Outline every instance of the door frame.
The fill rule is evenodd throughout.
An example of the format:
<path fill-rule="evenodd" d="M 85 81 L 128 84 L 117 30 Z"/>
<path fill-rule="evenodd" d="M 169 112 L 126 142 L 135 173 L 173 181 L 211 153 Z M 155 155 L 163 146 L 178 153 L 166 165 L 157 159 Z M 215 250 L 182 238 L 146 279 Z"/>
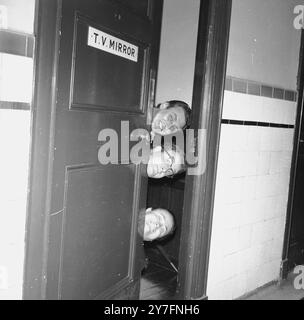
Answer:
<path fill-rule="evenodd" d="M 186 179 L 184 201 L 184 207 L 181 236 L 181 244 L 179 258 L 179 279 L 177 297 L 184 300 L 207 300 L 207 289 L 208 269 L 212 223 L 218 155 L 226 72 L 230 27 L 232 0 L 201 0 L 200 8 L 198 34 L 192 106 L 192 129 L 206 129 L 206 158 L 199 161 L 206 161 L 206 168 L 204 174 L 196 176 L 187 175 Z"/>
<path fill-rule="evenodd" d="M 298 156 L 301 137 L 300 135 L 302 127 L 303 116 L 304 108 L 304 64 L 304 30 L 301 30 L 301 41 L 299 59 L 299 63 L 297 81 L 297 90 L 298 94 L 296 119 L 294 140 L 293 145 L 293 150 L 291 168 L 290 175 L 289 192 L 287 209 L 286 220 L 286 225 L 285 229 L 283 250 L 280 276 L 281 280 L 286 279 L 290 270 L 289 269 L 289 256 L 291 240 L 291 232 L 293 221 L 293 214 L 294 196 L 296 184 L 296 177 L 298 160 Z"/>
<path fill-rule="evenodd" d="M 50 210 L 50 191 L 52 172 L 52 164 L 54 139 L 53 128 L 55 121 L 57 67 L 58 61 L 59 33 L 61 0 L 52 1 L 44 0 L 36 0 L 34 34 L 35 32 L 34 75 L 34 82 L 31 123 L 31 136 L 29 188 L 27 211 L 25 247 L 24 278 L 23 287 L 23 299 L 28 300 L 36 300 L 45 299 L 46 289 L 46 270 L 47 254 L 45 245 L 48 240 L 48 233 Z"/>
<path fill-rule="evenodd" d="M 184 212 L 182 226 L 180 254 L 178 298 L 185 299 L 206 299 L 206 293 L 213 206 L 221 119 L 226 69 L 232 0 L 200 0 L 200 10 L 198 40 L 195 68 L 193 99 L 193 129 L 203 128 L 207 130 L 206 151 L 206 173 L 200 176 L 187 176 L 185 188 Z M 31 144 L 29 190 L 26 227 L 23 299 L 30 300 L 46 299 L 47 246 L 49 230 L 50 198 L 50 187 L 52 183 L 54 132 L 56 105 L 56 88 L 57 68 L 59 57 L 58 49 L 59 47 L 62 0 L 51 1 L 47 0 L 36 0 L 35 30 L 36 42 L 34 61 L 35 68 L 34 87 L 32 110 L 32 140 Z M 186 255 L 189 259 L 183 260 Z"/>

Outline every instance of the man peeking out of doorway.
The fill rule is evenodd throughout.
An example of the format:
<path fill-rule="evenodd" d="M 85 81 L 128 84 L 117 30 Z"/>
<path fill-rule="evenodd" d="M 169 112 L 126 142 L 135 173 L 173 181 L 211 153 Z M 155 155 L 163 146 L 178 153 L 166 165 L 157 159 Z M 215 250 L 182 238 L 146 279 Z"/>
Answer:
<path fill-rule="evenodd" d="M 175 224 L 173 215 L 169 211 L 165 209 L 160 208 L 156 209 L 148 208 L 143 215 L 140 216 L 139 221 L 139 231 L 142 236 L 144 241 L 162 240 L 173 233 L 175 229 Z"/>
<path fill-rule="evenodd" d="M 151 154 L 150 155 L 147 167 L 147 171 L 148 177 L 156 179 L 160 179 L 164 177 L 169 177 L 185 171 L 186 169 L 184 156 L 184 152 L 176 146 L 167 147 L 157 146 L 151 150 Z"/>
<path fill-rule="evenodd" d="M 173 176 L 186 170 L 185 161 L 185 154 L 184 150 L 185 142 L 185 138 L 184 131 L 190 124 L 191 109 L 185 102 L 176 100 L 171 100 L 158 105 L 156 109 L 158 110 L 153 119 L 151 129 L 152 129 L 151 136 L 153 142 L 147 168 L 147 173 L 149 178 L 159 179 L 164 177 Z"/>
<path fill-rule="evenodd" d="M 191 110 L 187 103 L 177 100 L 172 100 L 159 104 L 155 109 L 158 110 L 153 119 L 151 129 L 152 127 L 152 139 L 157 134 L 163 136 L 177 133 L 177 132 L 185 130 L 190 124 Z"/>

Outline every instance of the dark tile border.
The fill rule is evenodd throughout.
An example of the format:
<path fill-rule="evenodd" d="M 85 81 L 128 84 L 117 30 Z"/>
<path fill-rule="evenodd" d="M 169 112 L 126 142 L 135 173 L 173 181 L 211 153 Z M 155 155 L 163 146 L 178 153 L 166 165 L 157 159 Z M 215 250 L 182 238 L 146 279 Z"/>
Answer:
<path fill-rule="evenodd" d="M 225 90 L 240 93 L 259 96 L 296 102 L 297 100 L 297 92 L 295 91 L 274 87 L 260 83 L 252 81 L 240 79 L 229 76 L 227 75 L 225 85 Z"/>
<path fill-rule="evenodd" d="M 20 33 L 7 30 L 0 30 L 0 52 L 2 53 L 11 54 L 28 57 L 32 58 L 33 57 L 34 47 L 34 36 L 27 34 Z"/>
<path fill-rule="evenodd" d="M 224 124 L 234 125 L 247 126 L 267 127 L 272 128 L 293 129 L 296 127 L 293 125 L 282 124 L 272 123 L 260 122 L 250 121 L 234 120 L 226 119 L 222 119 L 221 123 Z"/>
<path fill-rule="evenodd" d="M 29 103 L 15 102 L 4 101 L 0 101 L 0 110 L 30 110 L 30 105 Z"/>

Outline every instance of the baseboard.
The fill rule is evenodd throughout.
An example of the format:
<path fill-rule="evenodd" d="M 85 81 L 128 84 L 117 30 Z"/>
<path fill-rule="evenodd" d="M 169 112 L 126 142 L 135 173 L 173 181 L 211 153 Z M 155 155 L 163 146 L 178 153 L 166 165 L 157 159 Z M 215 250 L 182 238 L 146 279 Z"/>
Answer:
<path fill-rule="evenodd" d="M 258 289 L 254 289 L 254 290 L 249 292 L 244 295 L 240 296 L 241 297 L 234 299 L 237 300 L 244 300 L 256 294 L 260 291 L 274 285 L 277 285 L 279 282 L 279 280 L 274 280 L 262 286 L 257 288 Z"/>

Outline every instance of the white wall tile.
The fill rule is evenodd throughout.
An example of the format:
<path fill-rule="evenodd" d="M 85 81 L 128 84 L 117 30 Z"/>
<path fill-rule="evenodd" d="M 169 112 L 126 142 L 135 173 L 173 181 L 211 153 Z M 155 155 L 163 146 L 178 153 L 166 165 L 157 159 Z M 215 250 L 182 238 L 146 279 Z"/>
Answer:
<path fill-rule="evenodd" d="M 224 245 L 224 254 L 225 256 L 230 255 L 237 252 L 239 248 L 239 228 L 234 228 L 230 229 L 227 229 L 223 231 L 223 239 L 225 240 Z"/>
<path fill-rule="evenodd" d="M 228 204 L 240 203 L 241 202 L 242 188 L 242 178 L 232 178 L 227 186 L 226 193 L 226 197 L 225 202 Z"/>
<path fill-rule="evenodd" d="M 284 129 L 286 130 L 282 131 L 282 150 L 285 151 L 292 151 L 293 149 L 294 131 L 294 129 Z"/>
<path fill-rule="evenodd" d="M 277 208 L 276 210 L 278 198 L 277 196 L 272 196 L 274 197 L 268 197 L 264 199 L 263 198 L 264 208 L 263 206 L 264 212 L 264 221 L 270 220 L 276 217 L 277 215 Z"/>
<path fill-rule="evenodd" d="M 258 288 L 259 284 L 260 275 L 261 269 L 260 271 L 259 267 L 256 267 L 251 269 L 246 272 L 246 293 L 248 293 Z"/>
<path fill-rule="evenodd" d="M 260 151 L 259 154 L 259 156 L 257 168 L 257 175 L 268 175 L 270 171 L 271 156 L 271 152 L 267 151 Z"/>
<path fill-rule="evenodd" d="M 251 95 L 233 92 L 229 91 L 225 91 L 224 98 L 223 115 L 223 119 L 227 119 L 247 121 L 265 122 L 286 124 L 291 125 L 295 125 L 296 109 L 296 103 L 284 100 Z"/>
<path fill-rule="evenodd" d="M 257 177 L 248 175 L 249 176 L 244 177 L 242 181 L 243 181 L 242 192 L 242 202 L 247 203 L 247 202 L 255 199 L 257 184 Z"/>
<path fill-rule="evenodd" d="M 274 281 L 278 280 L 279 276 L 280 266 L 280 260 L 275 261 L 269 262 L 259 267 L 260 273 L 260 275 L 258 279 L 258 287 L 260 287 L 273 281 Z"/>
<path fill-rule="evenodd" d="M 217 215 L 221 217 L 221 219 L 223 222 L 223 227 L 226 229 L 230 229 L 239 227 L 239 223 L 241 214 L 241 204 L 239 203 L 237 204 L 233 204 L 225 205 L 223 209 L 222 207 L 222 214 L 218 213 Z"/>
<path fill-rule="evenodd" d="M 261 97 L 248 95 L 229 91 L 225 91 L 224 98 L 223 117 L 224 119 L 245 120 L 253 120 L 258 121 L 257 119 L 262 111 L 262 105 L 263 101 Z"/>
<path fill-rule="evenodd" d="M 230 298 L 235 299 L 236 299 L 242 296 L 246 293 L 246 286 L 247 276 L 246 272 L 239 274 L 234 278 L 233 279 L 234 284 L 233 286 L 232 297 Z"/>
<path fill-rule="evenodd" d="M 248 132 L 246 146 L 249 151 L 260 151 L 261 137 L 262 139 L 260 127 L 250 126 L 248 128 Z"/>
<path fill-rule="evenodd" d="M 287 102 L 284 107 L 285 107 L 284 110 L 285 111 L 283 123 L 286 124 L 294 125 L 296 121 L 296 120 L 297 102 Z"/>
<path fill-rule="evenodd" d="M 252 238 L 252 227 L 251 225 L 248 225 L 240 227 L 239 232 L 238 246 L 238 250 L 241 251 L 250 247 L 251 246 Z"/>
<path fill-rule="evenodd" d="M 279 271 L 284 237 L 293 140 L 294 129 L 229 125 L 223 125 L 221 135 L 215 201 L 209 270 L 208 289 L 214 298 L 220 297 L 226 299 L 238 297 L 276 279 Z M 225 92 L 224 119 L 234 115 L 235 119 L 244 120 L 269 122 L 290 124 L 294 116 L 294 103 L 270 99 Z"/>
<path fill-rule="evenodd" d="M 232 254 L 231 254 L 224 257 L 223 263 L 223 267 L 224 267 L 222 271 L 223 273 L 223 280 L 227 280 L 237 275 L 239 271 L 237 267 L 238 265 L 238 263 L 239 255 L 236 253 Z"/>

